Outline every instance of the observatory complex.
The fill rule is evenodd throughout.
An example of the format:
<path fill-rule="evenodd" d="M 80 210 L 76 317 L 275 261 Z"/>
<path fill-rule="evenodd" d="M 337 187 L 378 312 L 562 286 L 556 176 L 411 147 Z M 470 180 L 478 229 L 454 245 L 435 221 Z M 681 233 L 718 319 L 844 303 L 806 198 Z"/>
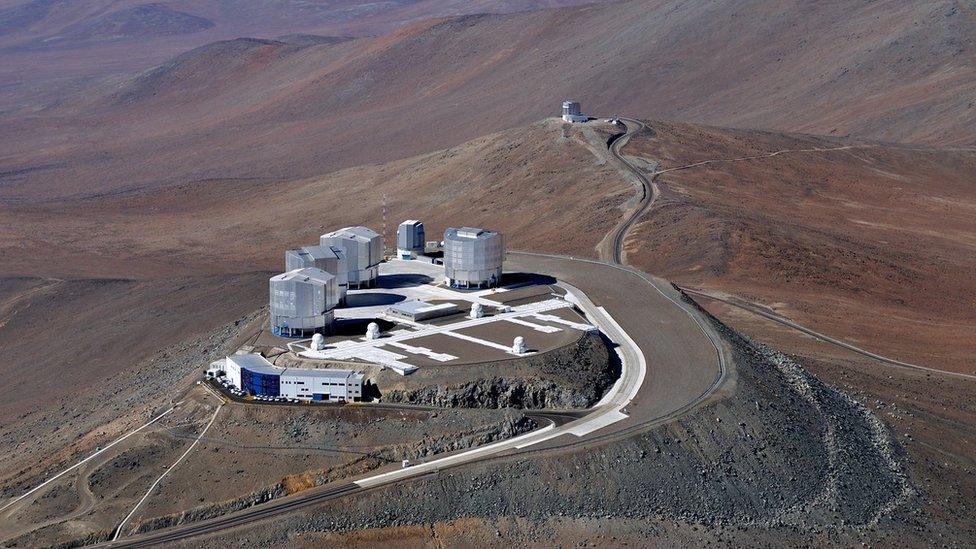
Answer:
<path fill-rule="evenodd" d="M 460 288 L 489 288 L 497 286 L 501 280 L 504 251 L 503 237 L 500 233 L 479 228 L 464 227 L 447 229 L 444 234 L 444 259 L 445 275 L 451 287 Z"/>
<path fill-rule="evenodd" d="M 327 247 L 339 247 L 345 252 L 347 272 L 347 281 L 349 289 L 369 288 L 375 285 L 379 270 L 379 265 L 383 258 L 384 250 L 383 236 L 368 228 L 361 226 L 343 228 L 320 236 L 320 246 Z"/>
<path fill-rule="evenodd" d="M 285 254 L 286 271 L 269 279 L 270 333 L 260 333 L 233 355 L 212 364 L 207 376 L 237 397 L 262 401 L 303 401 L 346 402 L 362 400 L 364 389 L 375 385 L 374 379 L 389 381 L 386 371 L 405 377 L 421 368 L 444 364 L 474 364 L 536 354 L 578 341 L 581 332 L 596 330 L 573 310 L 573 304 L 549 284 L 522 279 L 502 287 L 504 240 L 499 232 L 473 227 L 449 228 L 444 232 L 442 267 L 439 256 L 426 254 L 425 227 L 420 220 L 407 220 L 399 225 L 396 257 L 384 259 L 383 236 L 363 226 L 347 227 L 321 236 L 321 244 L 288 250 Z M 342 277 L 348 277 L 349 292 L 357 298 L 343 301 Z M 266 357 L 283 357 L 272 364 Z M 363 382 L 368 375 L 371 379 L 368 387 Z M 285 344 L 279 337 L 294 339 Z"/>
<path fill-rule="evenodd" d="M 313 334 L 329 331 L 334 317 L 334 310 L 339 301 L 339 289 L 336 276 L 317 268 L 310 267 L 293 270 L 271 277 L 269 282 L 270 304 L 270 320 L 273 333 L 280 336 L 291 337 L 309 337 Z"/>
<path fill-rule="evenodd" d="M 421 221 L 415 220 L 407 220 L 399 225 L 397 232 L 397 254 L 398 258 L 406 260 L 413 259 L 425 253 L 425 234 L 424 225 Z"/>
<path fill-rule="evenodd" d="M 562 103 L 562 119 L 566 122 L 576 123 L 587 122 L 588 117 L 582 114 L 580 104 L 579 102 L 571 100 L 567 100 Z"/>

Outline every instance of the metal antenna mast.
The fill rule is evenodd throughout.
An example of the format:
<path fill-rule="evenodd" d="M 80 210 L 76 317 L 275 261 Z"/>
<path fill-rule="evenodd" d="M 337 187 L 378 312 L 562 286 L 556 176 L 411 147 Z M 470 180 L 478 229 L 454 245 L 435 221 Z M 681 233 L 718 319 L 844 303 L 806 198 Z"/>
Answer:
<path fill-rule="evenodd" d="M 383 238 L 384 248 L 383 252 L 385 257 L 386 247 L 386 243 L 388 235 L 387 232 L 387 194 L 384 192 L 382 196 L 382 232 Z"/>

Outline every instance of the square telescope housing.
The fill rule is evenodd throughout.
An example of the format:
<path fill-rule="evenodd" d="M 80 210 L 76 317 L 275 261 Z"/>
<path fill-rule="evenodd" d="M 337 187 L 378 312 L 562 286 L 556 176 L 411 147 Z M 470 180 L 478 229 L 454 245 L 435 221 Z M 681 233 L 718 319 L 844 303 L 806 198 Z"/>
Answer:
<path fill-rule="evenodd" d="M 446 229 L 444 236 L 444 257 L 445 275 L 452 287 L 459 288 L 483 288 L 496 286 L 501 282 L 504 251 L 503 236 L 497 232 L 479 228 L 464 227 Z"/>
<path fill-rule="evenodd" d="M 336 277 L 339 290 L 339 304 L 344 303 L 348 287 L 348 268 L 344 251 L 337 246 L 309 246 L 285 251 L 285 272 L 292 271 L 298 269 L 314 267 L 322 270 Z"/>
<path fill-rule="evenodd" d="M 412 259 L 419 255 L 425 254 L 425 233 L 424 224 L 418 220 L 407 220 L 399 225 L 397 232 L 397 256 L 401 259 Z"/>
<path fill-rule="evenodd" d="M 334 310 L 338 303 L 339 289 L 334 275 L 313 267 L 294 270 L 271 277 L 269 281 L 270 321 L 274 335 L 286 337 L 309 337 L 315 333 L 325 333 L 330 332 L 334 316 Z"/>
<path fill-rule="evenodd" d="M 320 246 L 335 246 L 341 248 L 345 254 L 347 266 L 347 279 L 349 289 L 367 288 L 375 286 L 379 271 L 379 265 L 383 258 L 384 248 L 383 237 L 371 229 L 361 226 L 343 228 L 320 236 Z"/>

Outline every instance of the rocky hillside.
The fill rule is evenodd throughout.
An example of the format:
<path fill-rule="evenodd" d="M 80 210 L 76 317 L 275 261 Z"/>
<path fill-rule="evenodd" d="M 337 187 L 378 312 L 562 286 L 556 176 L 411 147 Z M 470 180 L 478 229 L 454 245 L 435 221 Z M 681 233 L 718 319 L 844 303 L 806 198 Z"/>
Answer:
<path fill-rule="evenodd" d="M 634 430 L 629 437 L 608 439 L 589 451 L 541 451 L 503 461 L 450 471 L 367 494 L 351 506 L 346 501 L 326 504 L 296 519 L 283 521 L 274 528 L 234 533 L 260 543 L 281 543 L 288 539 L 316 539 L 321 532 L 349 532 L 350 540 L 361 539 L 366 529 L 378 540 L 410 525 L 482 519 L 511 535 L 558 542 L 567 525 L 551 522 L 565 520 L 594 535 L 612 517 L 615 543 L 655 540 L 668 544 L 681 539 L 773 544 L 784 535 L 796 542 L 853 544 L 862 540 L 905 541 L 891 534 L 919 524 L 910 507 L 917 493 L 904 474 L 901 451 L 881 422 L 864 407 L 822 383 L 790 358 L 722 329 L 735 350 L 736 377 L 734 390 L 665 426 Z M 226 540 L 210 539 L 212 545 Z"/>
<path fill-rule="evenodd" d="M 429 384 L 424 375 L 412 376 L 410 386 L 421 384 L 421 387 L 388 391 L 382 397 L 384 402 L 404 403 L 448 407 L 506 408 L 535 409 L 588 408 L 597 402 L 619 377 L 619 365 L 612 362 L 605 344 L 598 334 L 588 333 L 576 344 L 521 360 L 517 364 L 510 361 L 498 364 L 488 363 L 478 368 L 489 376 L 458 383 Z M 450 377 L 467 377 L 463 368 L 451 367 L 461 373 Z"/>

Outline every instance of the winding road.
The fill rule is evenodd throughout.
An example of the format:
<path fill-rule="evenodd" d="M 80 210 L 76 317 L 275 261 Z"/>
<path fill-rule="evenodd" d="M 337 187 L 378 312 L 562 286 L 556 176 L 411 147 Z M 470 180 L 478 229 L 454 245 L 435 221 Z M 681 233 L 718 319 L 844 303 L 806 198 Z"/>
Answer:
<path fill-rule="evenodd" d="M 626 123 L 626 131 L 611 142 L 608 149 L 610 155 L 624 171 L 631 174 L 635 179 L 638 185 L 635 205 L 627 212 L 619 224 L 598 244 L 597 249 L 600 258 L 611 263 L 621 265 L 626 263 L 625 250 L 624 246 L 626 237 L 639 220 L 653 205 L 659 193 L 653 182 L 653 178 L 624 158 L 620 151 L 628 143 L 631 137 L 645 130 L 646 126 L 642 121 L 630 119 L 619 119 Z"/>
<path fill-rule="evenodd" d="M 224 531 L 332 500 L 469 464 L 542 452 L 580 451 L 621 438 L 629 437 L 674 419 L 711 397 L 732 375 L 730 351 L 699 310 L 687 301 L 670 283 L 621 264 L 624 258 L 623 244 L 630 229 L 653 202 L 653 182 L 619 153 L 628 138 L 645 128 L 639 121 L 626 120 L 627 131 L 610 145 L 609 153 L 641 182 L 636 202 L 625 218 L 603 241 L 610 244 L 599 252 L 609 262 L 535 253 L 510 252 L 506 259 L 507 270 L 546 273 L 556 277 L 587 316 L 613 344 L 621 366 L 621 377 L 605 398 L 578 419 L 561 414 L 548 418 L 549 425 L 522 435 L 488 445 L 443 456 L 405 468 L 390 467 L 347 481 L 321 486 L 214 519 L 164 529 L 103 544 L 112 547 L 140 547 L 161 544 Z"/>

